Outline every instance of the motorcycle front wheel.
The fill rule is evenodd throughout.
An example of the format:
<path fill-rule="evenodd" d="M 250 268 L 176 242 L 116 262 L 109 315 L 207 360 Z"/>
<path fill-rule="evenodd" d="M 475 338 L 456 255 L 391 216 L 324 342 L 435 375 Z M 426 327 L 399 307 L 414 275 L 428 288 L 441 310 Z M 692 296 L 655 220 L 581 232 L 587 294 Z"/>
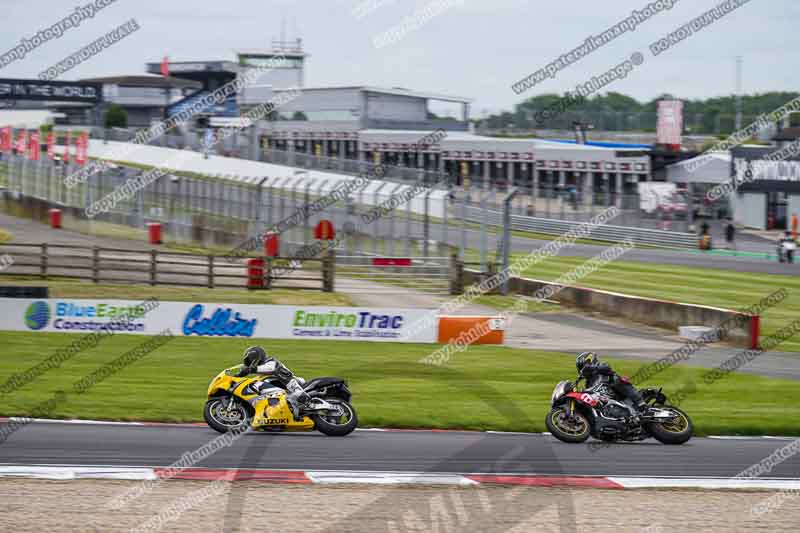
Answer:
<path fill-rule="evenodd" d="M 340 410 L 338 413 L 319 412 L 311 416 L 315 423 L 315 429 L 328 436 L 343 436 L 347 435 L 356 429 L 358 422 L 356 411 L 349 403 L 339 399 L 325 398 L 327 402 L 338 405 Z"/>
<path fill-rule="evenodd" d="M 571 417 L 564 406 L 560 406 L 552 409 L 547 415 L 545 421 L 547 427 L 551 434 L 558 439 L 564 442 L 571 443 L 580 443 L 586 441 L 590 435 L 590 424 L 587 418 L 576 410 Z"/>
<path fill-rule="evenodd" d="M 673 411 L 677 416 L 674 420 L 667 422 L 652 423 L 648 424 L 647 429 L 654 438 L 663 444 L 678 445 L 687 442 L 693 436 L 693 424 L 689 416 L 683 411 L 677 407 L 665 406 L 660 409 Z"/>
<path fill-rule="evenodd" d="M 221 433 L 226 433 L 235 428 L 249 425 L 251 417 L 246 406 L 239 399 L 226 396 L 221 396 L 212 398 L 206 402 L 204 409 L 204 419 L 211 428 Z"/>

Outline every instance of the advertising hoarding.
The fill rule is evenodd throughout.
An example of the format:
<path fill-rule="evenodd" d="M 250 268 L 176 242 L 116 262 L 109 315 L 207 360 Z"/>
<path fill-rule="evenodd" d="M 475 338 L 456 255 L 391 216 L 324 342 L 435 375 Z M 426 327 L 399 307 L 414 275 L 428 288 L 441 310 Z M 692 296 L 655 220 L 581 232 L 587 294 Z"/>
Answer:
<path fill-rule="evenodd" d="M 121 317 L 130 316 L 131 320 L 114 326 L 115 332 L 132 334 L 155 335 L 169 327 L 176 336 L 291 339 L 358 340 L 390 342 L 434 343 L 437 337 L 436 320 L 422 329 L 415 327 L 410 337 L 405 338 L 413 323 L 427 318 L 431 311 L 423 309 L 391 309 L 347 307 L 288 306 L 245 304 L 227 304 L 180 302 L 160 302 L 157 307 L 146 313 L 139 302 L 131 300 L 31 299 L 0 298 L 0 330 L 75 333 L 90 333 Z"/>

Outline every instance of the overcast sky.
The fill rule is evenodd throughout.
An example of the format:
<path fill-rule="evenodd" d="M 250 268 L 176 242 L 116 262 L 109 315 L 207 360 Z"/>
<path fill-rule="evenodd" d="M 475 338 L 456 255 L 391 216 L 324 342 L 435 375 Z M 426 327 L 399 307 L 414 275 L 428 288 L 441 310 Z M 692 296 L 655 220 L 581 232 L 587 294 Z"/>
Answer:
<path fill-rule="evenodd" d="M 266 47 L 271 39 L 280 37 L 283 18 L 288 38 L 302 37 L 308 54 L 306 85 L 362 85 L 395 86 L 474 98 L 473 116 L 508 108 L 530 95 L 547 92 L 564 92 L 616 65 L 638 50 L 645 54 L 646 62 L 626 79 L 617 81 L 608 88 L 644 100 L 665 92 L 689 98 L 729 95 L 735 91 L 735 57 L 744 56 L 744 92 L 797 90 L 800 84 L 797 52 L 800 48 L 800 2 L 796 0 L 754 0 L 656 58 L 648 52 L 649 44 L 718 4 L 718 0 L 679 0 L 671 10 L 663 12 L 519 97 L 509 86 L 583 42 L 590 34 L 598 34 L 649 3 L 644 0 L 582 1 L 519 0 L 435 0 L 453 5 L 395 43 L 376 49 L 373 39 L 434 0 L 120 0 L 56 40 L 48 41 L 22 59 L 0 69 L 0 77 L 36 78 L 38 73 L 133 17 L 142 29 L 57 79 L 73 80 L 86 77 L 144 73 L 144 62 L 158 61 L 165 55 L 176 61 L 234 59 L 233 49 Z M 3 9 L 0 54 L 64 17 L 90 0 L 0 0 Z M 383 4 L 362 18 L 356 17 L 356 7 L 363 3 Z"/>

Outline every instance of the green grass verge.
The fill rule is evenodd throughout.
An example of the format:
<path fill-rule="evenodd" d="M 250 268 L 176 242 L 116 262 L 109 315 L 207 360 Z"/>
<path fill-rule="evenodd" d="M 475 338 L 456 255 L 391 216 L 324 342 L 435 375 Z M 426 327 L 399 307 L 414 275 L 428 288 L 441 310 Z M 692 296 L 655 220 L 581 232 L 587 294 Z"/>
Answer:
<path fill-rule="evenodd" d="M 12 237 L 11 233 L 4 230 L 0 229 L 0 242 L 6 242 L 11 241 Z"/>
<path fill-rule="evenodd" d="M 762 312 L 762 336 L 770 335 L 800 317 L 800 276 L 774 275 L 755 273 L 743 273 L 711 268 L 686 267 L 675 265 L 663 265 L 616 260 L 577 282 L 581 286 L 640 296 L 735 309 L 742 309 L 754 304 L 767 295 L 781 288 L 787 288 L 788 296 L 781 304 Z M 557 256 L 543 261 L 524 272 L 526 277 L 551 281 L 585 263 L 587 258 Z M 785 341 L 776 350 L 800 352 L 800 339 L 796 336 Z M 517 253 L 512 256 L 511 262 L 526 255 Z M 478 256 L 471 252 L 471 260 Z"/>
<path fill-rule="evenodd" d="M 10 276 L 2 278 L 2 285 L 25 285 L 48 286 L 51 298 L 94 299 L 127 299 L 139 301 L 145 297 L 156 297 L 164 301 L 222 303 L 293 305 L 352 306 L 352 300 L 346 295 L 339 293 L 329 293 L 318 291 L 284 289 L 256 290 L 221 288 L 154 286 L 143 284 L 97 284 L 72 280 L 41 280 L 31 276 Z"/>
<path fill-rule="evenodd" d="M 362 426 L 421 428 L 458 428 L 479 430 L 542 431 L 552 389 L 559 380 L 574 378 L 574 357 L 503 347 L 476 346 L 455 355 L 442 367 L 416 363 L 435 349 L 436 345 L 355 342 L 270 340 L 263 343 L 292 369 L 306 378 L 333 374 L 348 379 Z M 246 339 L 177 338 L 80 394 L 70 392 L 74 383 L 145 340 L 142 336 L 119 335 L 103 341 L 98 347 L 85 351 L 3 398 L 0 415 L 34 415 L 35 406 L 49 399 L 59 389 L 68 393 L 67 400 L 48 413 L 48 417 L 188 422 L 201 420 L 207 386 L 211 378 L 221 369 L 238 363 L 243 349 L 254 342 Z M 785 409 L 800 402 L 800 389 L 793 382 L 736 374 L 707 387 L 702 381 L 704 370 L 681 366 L 660 373 L 653 384 L 664 386 L 668 394 L 694 379 L 698 384 L 696 393 L 681 404 L 694 419 L 699 434 L 800 434 L 800 412 Z M 46 358 L 53 351 L 77 338 L 68 334 L 0 332 L 4 349 L 0 354 L 0 383 Z M 633 374 L 641 363 L 609 360 L 619 372 Z"/>
<path fill-rule="evenodd" d="M 475 299 L 474 303 L 491 307 L 500 310 L 505 310 L 510 308 L 514 303 L 517 296 L 513 295 L 504 296 L 502 295 L 484 295 Z M 532 298 L 528 298 L 527 312 L 534 313 L 563 311 L 558 304 L 554 304 L 545 302 L 539 302 Z"/>

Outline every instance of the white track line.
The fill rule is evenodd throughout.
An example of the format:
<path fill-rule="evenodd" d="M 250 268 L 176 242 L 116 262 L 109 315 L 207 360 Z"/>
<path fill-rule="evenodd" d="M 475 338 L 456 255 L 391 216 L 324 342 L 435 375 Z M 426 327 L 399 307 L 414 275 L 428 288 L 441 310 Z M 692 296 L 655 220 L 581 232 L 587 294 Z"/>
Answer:
<path fill-rule="evenodd" d="M 202 427 L 196 423 L 192 424 L 148 422 L 130 422 L 76 419 L 65 420 L 61 419 L 44 419 L 40 418 L 30 419 L 23 417 L 0 417 L 0 422 L 7 421 L 21 421 L 31 423 L 76 424 L 125 426 L 150 427 L 176 427 L 180 426 L 191 427 Z M 506 435 L 550 436 L 550 432 L 522 432 L 487 430 L 483 431 L 456 430 L 430 430 L 431 433 L 446 433 L 450 431 L 454 433 L 482 433 Z M 794 440 L 799 437 L 783 436 L 752 436 L 726 435 L 718 436 L 714 435 L 705 437 L 710 439 L 729 440 L 752 440 L 763 439 L 786 440 Z M 424 432 L 428 430 L 409 430 L 390 428 L 357 428 L 356 431 L 367 432 L 400 432 L 404 431 L 415 432 Z"/>
<path fill-rule="evenodd" d="M 359 471 L 347 472 L 325 471 L 305 471 L 306 475 L 315 483 L 320 484 L 369 484 L 392 485 L 406 484 L 417 485 L 450 485 L 465 486 L 478 485 L 479 483 L 458 474 L 439 474 L 412 472 L 373 472 Z"/>
<path fill-rule="evenodd" d="M 690 488 L 713 489 L 760 490 L 775 490 L 800 489 L 800 479 L 770 479 L 750 478 L 746 479 L 728 478 L 687 478 L 673 477 L 669 478 L 647 477 L 625 477 L 609 476 L 608 479 L 617 483 L 628 489 L 657 488 Z"/>

